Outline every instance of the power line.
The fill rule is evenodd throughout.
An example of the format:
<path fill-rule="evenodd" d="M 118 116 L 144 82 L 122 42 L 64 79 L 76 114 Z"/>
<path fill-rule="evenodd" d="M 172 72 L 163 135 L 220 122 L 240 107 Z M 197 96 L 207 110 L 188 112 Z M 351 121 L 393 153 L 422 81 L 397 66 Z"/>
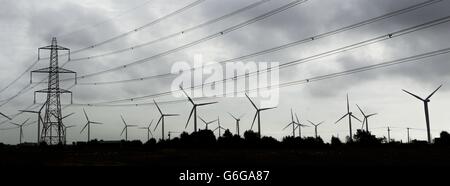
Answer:
<path fill-rule="evenodd" d="M 227 14 L 217 18 L 213 19 L 192 27 L 173 33 L 141 44 L 136 45 L 126 48 L 113 51 L 101 54 L 83 57 L 77 58 L 72 59 L 71 62 L 81 61 L 104 57 L 129 51 L 143 47 L 173 38 L 179 35 L 182 35 L 188 33 L 206 26 L 223 20 L 245 11 L 249 10 L 265 3 L 269 2 L 271 0 L 261 0 L 239 9 Z"/>
<path fill-rule="evenodd" d="M 443 49 L 416 55 L 399 59 L 366 66 L 339 72 L 327 74 L 299 80 L 283 83 L 276 85 L 271 85 L 264 87 L 260 87 L 247 91 L 250 92 L 257 91 L 257 90 L 270 88 L 273 87 L 277 87 L 281 88 L 286 87 L 318 81 L 335 78 L 361 72 L 397 65 L 410 62 L 414 62 L 419 60 L 436 56 L 450 53 L 450 48 Z M 135 101 L 150 98 L 159 97 L 165 95 L 169 95 L 182 90 L 176 90 L 174 91 L 169 91 L 145 96 L 119 100 L 105 102 L 101 102 L 92 104 L 76 104 L 74 105 L 97 106 L 140 106 L 152 104 L 153 103 L 124 104 L 116 105 L 108 105 L 108 104 L 126 101 Z M 242 93 L 247 92 L 245 90 L 241 91 L 235 91 L 212 96 L 204 99 L 213 98 L 218 98 L 218 96 L 224 96 L 230 94 Z M 198 85 L 187 88 L 192 89 L 201 87 L 201 85 Z M 177 100 L 175 101 L 171 101 L 172 103 L 181 101 L 183 100 Z"/>
<path fill-rule="evenodd" d="M 168 55 L 199 44 L 221 36 L 227 33 L 237 30 L 241 28 L 262 20 L 291 8 L 308 1 L 309 0 L 296 0 L 278 8 L 272 10 L 268 12 L 249 20 L 243 22 L 233 26 L 214 34 L 204 37 L 200 39 L 181 46 L 161 53 L 159 54 L 136 61 L 123 65 L 122 65 L 105 70 L 84 75 L 78 78 L 83 78 L 95 76 L 121 69 L 147 62 L 154 59 Z"/>
<path fill-rule="evenodd" d="M 144 7 L 154 0 L 147 0 L 145 2 L 126 10 L 125 10 L 121 13 L 117 15 L 112 18 L 101 21 L 93 24 L 87 25 L 84 26 L 79 29 L 66 33 L 61 34 L 57 36 L 56 37 L 61 40 L 62 37 L 62 40 L 69 38 L 78 33 L 89 28 L 94 28 L 115 20 L 116 19 L 121 17 L 127 14 L 136 10 Z"/>
<path fill-rule="evenodd" d="M 185 11 L 197 6 L 202 3 L 206 1 L 207 0 L 197 0 L 171 13 L 143 25 L 139 27 L 133 29 L 126 32 L 100 42 L 87 47 L 75 50 L 71 53 L 74 54 L 79 53 L 83 51 L 97 47 L 111 42 L 137 32 L 141 31 L 146 28 L 156 24 L 162 21 L 179 14 Z"/>
<path fill-rule="evenodd" d="M 256 7 L 260 5 L 270 1 L 271 0 L 262 0 L 257 2 L 227 14 L 212 20 L 210 20 L 201 24 L 191 27 L 179 32 L 148 42 L 138 45 L 129 48 L 116 51 L 106 54 L 81 58 L 77 59 L 71 59 L 71 62 L 76 61 L 87 59 L 91 59 L 102 56 L 123 52 L 129 50 L 131 50 L 142 47 L 171 38 L 176 36 L 180 34 L 184 34 L 206 26 L 220 21 L 245 11 Z M 36 65 L 38 61 L 35 61 L 31 66 L 27 68 L 27 70 L 20 75 L 17 79 L 13 81 L 8 85 L 0 91 L 0 93 L 2 92 L 11 86 L 15 83 L 28 72 Z M 7 100 L 2 100 L 1 102 L 5 101 Z M 45 81 L 44 82 L 40 82 L 40 83 L 44 83 Z M 147 3 L 149 2 L 151 1 L 147 1 Z"/>
<path fill-rule="evenodd" d="M 218 62 L 219 64 L 223 64 L 229 62 L 242 60 L 261 55 L 278 51 L 284 49 L 316 40 L 331 36 L 342 32 L 360 27 L 371 23 L 385 19 L 408 12 L 422 7 L 430 5 L 430 3 L 435 3 L 441 1 L 432 0 L 422 3 L 418 4 L 399 10 L 392 12 L 360 22 L 337 29 L 313 36 L 308 37 L 304 39 L 299 40 L 289 43 L 268 49 L 238 57 Z M 135 81 L 139 81 L 166 77 L 175 76 L 178 74 L 168 73 L 161 74 L 124 80 L 113 81 L 105 82 L 80 83 L 80 85 L 91 85 L 112 84 L 130 82 Z M 198 68 L 192 68 L 187 70 L 191 71 L 198 70 Z"/>
<path fill-rule="evenodd" d="M 450 16 L 445 17 L 441 18 L 421 24 L 404 29 L 377 37 L 343 47 L 312 56 L 305 58 L 285 63 L 275 68 L 280 68 L 280 69 L 288 67 L 294 65 L 302 64 L 307 62 L 321 58 L 339 53 L 358 48 L 371 44 L 372 44 L 411 33 L 447 22 L 450 21 Z M 220 82 L 224 82 L 228 80 L 233 80 L 255 74 L 260 73 L 260 70 L 255 72 L 249 73 L 245 75 L 241 75 L 233 77 L 234 78 L 229 78 L 200 85 L 196 86 L 210 85 Z M 131 100 L 135 100 L 147 98 L 150 96 L 139 96 L 139 97 L 123 99 L 111 101 L 106 103 L 121 102 Z M 267 68 L 262 72 L 268 72 L 274 69 L 272 68 Z M 165 95 L 171 92 L 164 92 L 157 95 Z M 155 96 L 154 94 L 149 97 Z"/>
<path fill-rule="evenodd" d="M 35 60 L 31 65 L 32 66 L 30 66 L 16 78 L 12 81 L 6 86 L 0 90 L 0 94 L 1 93 L 10 87 L 14 84 L 26 74 L 39 62 L 39 59 Z"/>
<path fill-rule="evenodd" d="M 441 18 L 421 24 L 407 28 L 388 34 L 384 34 L 380 36 L 376 37 L 339 48 L 296 60 L 281 64 L 281 65 L 274 68 L 279 69 L 287 68 L 287 67 L 301 64 L 315 60 L 333 55 L 355 49 L 372 44 L 384 41 L 393 38 L 398 37 L 421 30 L 438 25 L 449 22 L 450 20 L 450 15 L 445 17 Z M 141 81 L 151 79 L 157 76 L 151 76 L 149 77 L 145 77 L 135 78 L 127 80 L 107 81 L 99 82 L 77 83 L 80 85 L 99 85 L 112 84 L 125 83 L 137 81 Z M 267 69 L 260 71 L 261 70 L 250 72 L 247 74 L 243 74 L 230 78 L 223 80 L 227 80 L 241 78 L 252 75 L 273 70 L 272 68 L 267 68 Z M 209 85 L 218 82 L 214 81 L 204 85 Z M 167 74 L 162 74 L 157 77 L 165 77 Z M 180 74 L 170 74 L 173 76 L 176 76 Z M 227 63 L 230 60 L 226 60 Z M 224 61 L 219 63 L 226 62 Z"/>

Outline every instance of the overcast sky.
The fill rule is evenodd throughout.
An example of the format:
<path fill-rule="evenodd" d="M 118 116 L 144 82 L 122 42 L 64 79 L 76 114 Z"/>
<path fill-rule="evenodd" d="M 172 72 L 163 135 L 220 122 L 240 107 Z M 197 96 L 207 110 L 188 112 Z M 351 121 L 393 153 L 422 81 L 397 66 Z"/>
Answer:
<path fill-rule="evenodd" d="M 348 123 L 346 119 L 337 124 L 333 123 L 346 112 L 346 93 L 350 96 L 351 109 L 358 117 L 362 118 L 355 104 L 359 104 L 366 112 L 379 114 L 370 119 L 370 127 L 373 133 L 380 137 L 387 135 L 386 126 L 392 126 L 391 138 L 406 141 L 406 127 L 425 129 L 425 121 L 422 103 L 400 90 L 405 89 L 425 97 L 441 84 L 445 85 L 431 98 L 430 109 L 431 130 L 433 137 L 438 136 L 440 131 L 450 129 L 448 110 L 450 103 L 450 87 L 447 80 L 450 74 L 449 54 L 418 61 L 332 79 L 288 87 L 280 89 L 280 99 L 276 109 L 262 113 L 262 134 L 272 136 L 278 139 L 291 134 L 291 130 L 282 130 L 290 121 L 290 108 L 298 114 L 302 123 L 308 120 L 325 122 L 319 129 L 319 134 L 328 142 L 333 134 L 343 139 L 348 133 Z M 5 87 L 36 60 L 38 47 L 49 45 L 52 37 L 58 37 L 58 44 L 74 50 L 84 48 L 137 28 L 185 6 L 195 0 L 131 0 L 127 1 L 111 0 L 58 0 L 0 0 L 0 88 Z M 120 80 L 153 75 L 169 72 L 174 63 L 180 61 L 193 62 L 194 55 L 201 54 L 205 61 L 220 61 L 237 57 L 330 31 L 419 3 L 425 0 L 310 0 L 288 10 L 211 40 L 146 63 L 90 78 L 82 79 L 78 82 L 90 82 Z M 449 47 L 450 22 L 385 41 L 280 70 L 280 83 L 327 74 L 415 55 Z M 446 16 L 450 7 L 450 1 L 444 1 L 407 13 L 315 41 L 249 59 L 246 61 L 274 61 L 283 63 L 321 53 Z M 292 0 L 273 0 L 249 10 L 194 31 L 152 45 L 110 56 L 70 63 L 64 67 L 75 71 L 80 75 L 97 72 L 122 65 L 169 50 L 205 37 L 289 3 Z M 221 16 L 260 0 L 207 0 L 199 5 L 144 29 L 104 45 L 75 54 L 71 58 L 87 57 L 126 48 L 166 36 Z M 141 96 L 168 91 L 173 77 L 122 84 L 87 86 L 74 86 L 74 103 L 86 104 Z M 118 140 L 123 126 L 120 119 L 121 113 L 130 124 L 144 125 L 153 119 L 157 120 L 159 115 L 154 105 L 138 107 L 85 107 L 93 121 L 105 122 L 100 126 L 92 126 L 91 137 L 108 140 Z M 249 129 L 255 111 L 245 98 L 223 98 L 216 105 L 199 109 L 197 114 L 209 120 L 220 116 L 222 125 L 235 133 L 234 121 L 226 112 L 238 114 L 247 113 L 241 122 L 241 131 Z M 191 106 L 187 101 L 174 104 L 161 104 L 162 109 L 170 113 L 180 113 L 180 117 L 166 119 L 166 131 L 183 131 Z M 77 113 L 65 121 L 65 125 L 78 125 L 68 131 L 68 141 L 84 141 L 87 135 L 79 133 L 86 121 L 82 113 L 82 107 L 72 106 L 64 109 L 63 114 Z M 33 93 L 29 91 L 0 108 L 0 112 L 11 115 L 33 103 Z M 28 73 L 0 95 L 1 100 L 9 98 L 29 83 Z M 0 131 L 0 141 L 9 144 L 18 143 L 18 129 Z M 24 141 L 34 142 L 36 138 L 36 124 L 24 128 Z M 145 130 L 133 128 L 129 130 L 129 139 L 146 139 Z M 425 140 L 427 133 L 423 130 L 411 130 L 411 138 Z M 21 122 L 32 116 L 25 114 L 15 117 L 14 122 Z M 42 60 L 33 69 L 48 67 L 48 60 Z M 303 129 L 305 136 L 313 136 L 313 127 Z M 162 101 L 178 99 L 171 96 L 155 98 Z M 154 132 L 155 138 L 160 138 L 161 133 L 159 128 Z M 69 103 L 69 96 L 62 96 L 62 103 Z M 69 87 L 71 82 L 63 82 L 61 87 Z M 0 128 L 14 127 L 6 122 Z M 354 130 L 361 127 L 360 122 L 353 126 Z M 64 63 L 66 59 L 62 56 L 59 63 Z M 140 102 L 151 103 L 152 98 Z M 35 75 L 37 80 L 46 76 Z M 38 103 L 45 98 L 41 94 Z M 191 125 L 185 131 L 192 132 Z M 44 84 L 34 89 L 43 89 Z M 205 126 L 199 122 L 200 129 Z"/>

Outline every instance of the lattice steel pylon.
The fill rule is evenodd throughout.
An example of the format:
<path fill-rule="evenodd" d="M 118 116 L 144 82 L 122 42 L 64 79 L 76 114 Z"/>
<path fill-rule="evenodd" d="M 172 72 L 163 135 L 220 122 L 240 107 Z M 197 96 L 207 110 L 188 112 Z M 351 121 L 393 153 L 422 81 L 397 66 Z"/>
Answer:
<path fill-rule="evenodd" d="M 32 73 L 48 73 L 48 88 L 40 90 L 34 92 L 34 101 L 36 104 L 36 93 L 46 93 L 47 95 L 45 110 L 41 131 L 40 142 L 45 142 L 50 145 L 55 144 L 65 144 L 65 135 L 64 125 L 62 122 L 61 104 L 60 97 L 61 94 L 71 94 L 71 103 L 73 103 L 73 99 L 72 92 L 67 90 L 61 89 L 59 85 L 60 84 L 59 75 L 61 73 L 66 73 L 75 74 L 75 85 L 76 83 L 77 76 L 76 72 L 70 70 L 64 69 L 58 66 L 58 51 L 63 50 L 68 51 L 68 59 L 70 62 L 70 49 L 57 45 L 57 41 L 55 37 L 52 40 L 52 44 L 44 47 L 38 48 L 38 58 L 40 58 L 40 50 L 50 50 L 50 55 L 49 60 L 50 62 L 49 67 L 31 71 L 30 76 L 30 83 L 32 83 Z"/>

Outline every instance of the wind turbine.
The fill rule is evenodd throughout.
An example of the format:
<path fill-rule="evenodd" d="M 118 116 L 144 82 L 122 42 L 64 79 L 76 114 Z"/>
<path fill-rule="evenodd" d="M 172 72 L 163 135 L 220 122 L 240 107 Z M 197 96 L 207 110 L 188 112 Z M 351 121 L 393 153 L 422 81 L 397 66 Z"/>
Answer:
<path fill-rule="evenodd" d="M 299 121 L 297 114 L 295 114 L 296 120 L 296 126 L 294 130 L 296 130 L 298 127 L 299 131 L 298 129 L 299 135 L 300 139 L 302 135 L 301 134 L 301 127 L 310 127 L 307 125 L 301 124 Z"/>
<path fill-rule="evenodd" d="M 147 130 L 147 140 L 148 142 L 150 138 L 150 134 L 151 134 L 153 138 L 153 135 L 150 128 L 154 120 L 153 119 L 147 127 L 141 127 L 138 129 L 142 129 Z"/>
<path fill-rule="evenodd" d="M 87 135 L 88 139 L 87 142 L 91 141 L 90 140 L 90 130 L 91 124 L 102 124 L 104 123 L 90 121 L 86 112 L 84 108 L 83 109 L 83 110 L 85 117 L 87 121 L 87 122 L 84 126 L 80 132 L 81 134 L 87 126 L 88 130 L 87 128 L 88 137 Z"/>
<path fill-rule="evenodd" d="M 217 121 L 218 123 L 218 127 L 212 131 L 215 132 L 217 129 L 219 133 L 219 138 L 221 135 L 221 129 L 226 130 L 226 129 L 221 126 L 220 122 L 220 118 L 218 117 Z"/>
<path fill-rule="evenodd" d="M 177 116 L 180 114 L 165 114 L 163 113 L 158 105 L 155 100 L 153 100 L 155 105 L 156 105 L 157 108 L 161 115 L 158 121 L 156 126 L 155 127 L 154 129 L 155 131 L 158 126 L 160 122 L 161 124 L 162 137 L 161 135 L 162 140 L 164 140 L 164 123 L 165 117 Z"/>
<path fill-rule="evenodd" d="M 123 131 L 122 129 L 121 136 L 122 136 L 125 131 L 125 141 L 128 141 L 127 135 L 128 133 L 128 127 L 135 127 L 138 125 L 128 125 L 122 115 L 121 114 L 121 118 L 123 122 L 124 126 Z"/>
<path fill-rule="evenodd" d="M 429 115 L 428 104 L 430 102 L 430 98 L 444 85 L 440 85 L 437 89 L 432 92 L 429 96 L 424 99 L 414 94 L 403 89 L 403 91 L 409 94 L 422 101 L 423 101 L 424 105 L 425 117 L 426 121 L 427 133 L 428 139 L 428 143 L 431 143 L 430 123 L 429 119 Z"/>
<path fill-rule="evenodd" d="M 18 127 L 19 129 L 19 144 L 22 144 L 23 130 L 23 126 L 28 122 L 30 118 L 28 118 L 28 119 L 23 122 L 24 123 L 19 124 L 12 122 L 10 123 Z"/>
<path fill-rule="evenodd" d="M 186 129 L 192 116 L 193 114 L 194 116 L 194 132 L 197 132 L 197 107 L 204 106 L 212 104 L 215 104 L 219 102 L 215 102 L 199 103 L 195 103 L 184 90 L 180 85 L 180 88 L 186 96 L 187 97 L 189 101 L 193 106 L 188 119 L 185 127 Z"/>
<path fill-rule="evenodd" d="M 290 126 L 292 125 L 292 135 L 295 139 L 295 128 L 296 130 L 295 126 L 298 124 L 294 121 L 294 116 L 292 108 L 291 110 L 291 122 L 285 127 L 282 129 L 284 130 Z"/>
<path fill-rule="evenodd" d="M 62 126 L 64 127 L 64 131 L 65 135 L 64 144 L 66 144 L 67 140 L 67 129 L 75 127 L 77 125 L 71 125 L 69 126 Z"/>
<path fill-rule="evenodd" d="M 263 111 L 273 109 L 277 107 L 262 108 L 258 108 L 256 105 L 250 98 L 247 94 L 246 92 L 245 94 L 246 96 L 251 103 L 254 107 L 256 111 L 251 127 L 251 131 L 255 122 L 256 118 L 258 118 L 258 137 L 261 137 L 261 123 L 260 118 L 261 120 L 260 116 L 261 111 Z"/>
<path fill-rule="evenodd" d="M 236 120 L 236 133 L 239 137 L 240 135 L 240 121 L 241 119 L 245 114 L 240 115 L 242 116 L 236 117 L 230 113 L 227 113 Z"/>
<path fill-rule="evenodd" d="M 347 113 L 345 115 L 335 122 L 335 124 L 336 124 L 347 116 L 348 116 L 349 124 L 349 132 L 350 136 L 349 137 L 350 141 L 353 141 L 352 130 L 352 124 L 351 122 L 352 118 L 353 118 L 361 122 L 362 122 L 361 120 L 354 116 L 352 112 L 350 112 L 350 108 L 349 104 L 348 93 L 347 95 Z"/>
<path fill-rule="evenodd" d="M 37 135 L 37 142 L 39 145 L 40 141 L 40 134 L 41 130 L 40 132 L 41 123 L 43 123 L 43 118 L 41 117 L 41 113 L 44 107 L 47 103 L 47 100 L 41 107 L 38 111 L 26 110 L 18 110 L 21 112 L 37 114 L 38 117 L 37 122 L 38 120 Z"/>
<path fill-rule="evenodd" d="M 314 123 L 308 120 L 309 123 L 315 127 L 315 138 L 317 138 L 318 137 L 317 132 L 318 134 L 317 130 L 318 126 L 319 126 L 325 122 L 323 121 L 319 123 Z"/>
<path fill-rule="evenodd" d="M 365 127 L 364 126 L 365 123 L 366 125 L 366 131 L 369 132 L 368 119 L 368 118 L 373 116 L 378 114 L 376 113 L 366 115 L 363 111 L 359 106 L 357 103 L 356 105 L 360 111 L 364 118 L 362 123 L 362 127 L 361 128 Z"/>
<path fill-rule="evenodd" d="M 218 119 L 211 121 L 208 122 L 206 121 L 202 118 L 199 116 L 199 118 L 204 124 L 205 122 L 206 127 L 205 130 L 208 130 L 208 126 L 213 123 L 219 120 L 216 120 Z"/>

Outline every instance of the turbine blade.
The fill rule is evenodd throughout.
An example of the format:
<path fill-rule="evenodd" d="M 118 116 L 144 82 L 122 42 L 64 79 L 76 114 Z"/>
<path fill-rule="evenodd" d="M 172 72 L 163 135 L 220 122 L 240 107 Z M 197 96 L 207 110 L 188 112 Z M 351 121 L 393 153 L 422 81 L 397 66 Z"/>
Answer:
<path fill-rule="evenodd" d="M 126 127 L 127 125 L 127 124 L 122 115 L 120 115 L 123 122 Z"/>
<path fill-rule="evenodd" d="M 349 97 L 347 93 L 347 113 L 349 113 L 350 112 L 349 107 Z"/>
<path fill-rule="evenodd" d="M 164 114 L 164 116 L 169 116 L 167 117 L 174 116 L 179 116 L 179 114 Z"/>
<path fill-rule="evenodd" d="M 197 104 L 197 106 L 202 106 L 214 104 L 219 103 L 217 102 L 208 102 L 210 103 L 205 103 Z"/>
<path fill-rule="evenodd" d="M 254 124 L 257 116 L 258 114 L 258 112 L 256 112 L 251 126 L 251 131 L 252 129 Z"/>
<path fill-rule="evenodd" d="M 323 121 L 321 122 L 316 126 L 318 126 L 324 123 L 326 121 Z"/>
<path fill-rule="evenodd" d="M 74 114 L 76 113 L 71 113 L 61 118 L 62 119 L 64 119 L 73 115 Z"/>
<path fill-rule="evenodd" d="M 361 122 L 362 122 L 362 121 L 352 114 L 351 116 L 350 114 L 351 117 Z"/>
<path fill-rule="evenodd" d="M 357 103 L 356 105 L 364 117 L 366 117 L 366 115 L 365 114 L 359 106 Z"/>
<path fill-rule="evenodd" d="M 157 108 L 161 115 L 163 115 L 163 114 L 160 108 L 156 102 L 157 101 L 153 100 L 155 105 L 156 105 Z"/>
<path fill-rule="evenodd" d="M 207 122 L 200 116 L 197 117 L 204 123 L 207 124 Z"/>
<path fill-rule="evenodd" d="M 410 92 L 403 89 L 403 91 L 415 97 L 420 100 L 424 101 L 425 100 L 420 97 Z"/>
<path fill-rule="evenodd" d="M 149 128 L 150 128 L 152 124 L 154 121 L 154 120 L 153 118 L 148 127 Z"/>
<path fill-rule="evenodd" d="M 104 123 L 98 122 L 90 122 L 88 123 L 95 124 L 102 124 Z"/>
<path fill-rule="evenodd" d="M 187 121 L 185 126 L 185 130 L 187 128 L 190 120 L 193 114 L 195 107 L 195 106 L 192 108 Z"/>
<path fill-rule="evenodd" d="M 335 122 L 335 124 L 342 120 L 344 118 L 348 115 L 350 114 L 348 113 L 346 114 L 340 118 L 340 119 Z"/>
<path fill-rule="evenodd" d="M 192 104 L 195 105 L 195 104 L 188 94 L 187 95 L 187 91 L 186 93 L 185 91 L 182 87 L 181 85 L 180 88 L 185 95 Z"/>
<path fill-rule="evenodd" d="M 80 132 L 81 134 L 87 126 L 88 126 L 89 122 L 85 124 L 85 125 Z"/>
<path fill-rule="evenodd" d="M 431 98 L 443 85 L 440 85 L 437 89 L 430 94 L 426 99 L 427 100 Z"/>
<path fill-rule="evenodd" d="M 290 123 L 281 130 L 284 130 L 289 127 L 289 126 L 293 124 L 292 122 Z"/>
<path fill-rule="evenodd" d="M 220 121 L 217 119 L 212 121 L 211 121 L 207 123 L 208 125 L 217 121 L 218 122 Z M 205 122 L 205 124 L 206 124 L 206 123 Z"/>
<path fill-rule="evenodd" d="M 240 119 L 246 115 L 244 112 L 243 114 L 242 114 L 237 118 Z"/>
<path fill-rule="evenodd" d="M 8 116 L 0 112 L 0 116 L 1 115 L 9 120 L 10 120 L 12 119 Z"/>
<path fill-rule="evenodd" d="M 154 131 L 155 131 L 161 121 L 164 116 L 161 116 L 158 121 L 154 129 Z"/>
<path fill-rule="evenodd" d="M 236 120 L 239 119 L 235 117 L 235 116 L 228 112 L 228 114 Z"/>
<path fill-rule="evenodd" d="M 30 118 L 26 119 L 21 125 L 23 125 L 27 123 L 30 119 Z"/>
<path fill-rule="evenodd" d="M 295 117 L 296 117 L 297 124 L 300 124 L 297 113 L 295 113 Z"/>
<path fill-rule="evenodd" d="M 309 120 L 307 120 L 310 124 L 315 125 L 314 123 Z"/>
<path fill-rule="evenodd" d="M 89 120 L 88 115 L 87 114 L 84 108 L 83 107 L 83 111 L 85 116 L 87 120 L 88 122 Z"/>
<path fill-rule="evenodd" d="M 255 104 L 250 98 L 247 94 L 246 92 L 245 94 L 246 96 L 251 103 L 254 107 L 254 108 L 258 110 L 258 108 Z"/>
<path fill-rule="evenodd" d="M 122 131 L 120 135 L 122 136 L 127 127 L 128 126 L 125 126 Z"/>
<path fill-rule="evenodd" d="M 274 109 L 278 107 L 272 107 L 268 108 L 263 108 L 259 110 L 262 111 Z"/>
<path fill-rule="evenodd" d="M 370 114 L 366 117 L 368 118 L 372 116 L 374 116 L 378 114 L 376 113 L 372 114 Z"/>

